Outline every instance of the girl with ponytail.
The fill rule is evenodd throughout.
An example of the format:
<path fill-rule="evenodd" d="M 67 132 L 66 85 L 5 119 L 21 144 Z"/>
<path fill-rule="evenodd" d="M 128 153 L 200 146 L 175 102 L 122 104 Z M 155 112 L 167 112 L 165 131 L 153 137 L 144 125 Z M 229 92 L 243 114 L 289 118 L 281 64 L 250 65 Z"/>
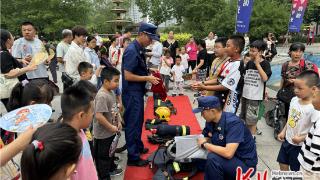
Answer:
<path fill-rule="evenodd" d="M 81 151 L 82 143 L 77 131 L 72 127 L 65 123 L 50 123 L 38 128 L 33 135 L 30 143 L 24 150 L 21 159 L 21 172 L 22 180 L 56 180 L 54 179 L 64 180 L 68 179 L 73 173 L 76 173 L 75 170 Z"/>

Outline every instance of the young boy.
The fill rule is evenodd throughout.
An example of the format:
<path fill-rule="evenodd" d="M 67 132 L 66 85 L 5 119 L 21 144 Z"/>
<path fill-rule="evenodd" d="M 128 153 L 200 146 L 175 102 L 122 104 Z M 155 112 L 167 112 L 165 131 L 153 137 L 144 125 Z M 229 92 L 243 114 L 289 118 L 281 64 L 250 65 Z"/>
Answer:
<path fill-rule="evenodd" d="M 215 40 L 214 50 L 216 58 L 214 60 L 211 65 L 211 69 L 209 73 L 209 80 L 204 82 L 206 83 L 204 84 L 211 85 L 216 85 L 218 76 L 221 70 L 222 65 L 227 61 L 229 60 L 229 58 L 225 52 L 226 43 L 228 39 L 224 37 L 222 37 Z M 207 96 L 213 96 L 215 92 L 213 91 L 207 91 Z"/>
<path fill-rule="evenodd" d="M 63 94 L 61 98 L 61 105 L 63 120 L 63 122 L 69 124 L 78 131 L 83 144 L 82 151 L 81 155 L 76 167 L 76 173 L 73 174 L 71 179 L 76 180 L 85 180 L 89 179 L 98 180 L 97 172 L 96 171 L 91 153 L 89 144 L 85 134 L 82 129 L 87 129 L 92 121 L 93 113 L 93 98 L 88 90 L 80 86 L 75 85 L 66 89 Z"/>
<path fill-rule="evenodd" d="M 188 62 L 189 56 L 186 52 L 186 51 L 185 47 L 181 47 L 179 56 L 181 57 L 181 65 L 184 67 L 185 71 L 183 72 L 188 73 Z"/>
<path fill-rule="evenodd" d="M 312 91 L 317 84 L 319 79 L 318 74 L 313 71 L 303 71 L 294 81 L 295 90 L 296 97 L 293 98 L 290 103 L 289 113 L 287 123 L 284 128 L 278 136 L 279 140 L 283 141 L 277 160 L 280 166 L 280 170 L 284 171 L 288 171 L 290 166 L 291 171 L 299 171 L 300 167 L 300 164 L 297 158 L 307 134 L 312 125 L 311 116 L 314 110 L 312 103 Z"/>
<path fill-rule="evenodd" d="M 95 104 L 96 117 L 95 117 L 93 125 L 94 140 L 95 150 L 95 161 L 99 179 L 110 179 L 110 176 L 119 175 L 124 171 L 122 169 L 118 169 L 114 161 L 114 156 L 109 158 L 109 151 L 113 140 L 117 132 L 121 131 L 121 118 L 119 113 L 115 95 L 113 90 L 117 89 L 119 86 L 119 82 L 120 72 L 116 69 L 112 67 L 104 67 L 101 72 L 102 86 L 96 95 Z"/>
<path fill-rule="evenodd" d="M 93 68 L 92 64 L 91 64 L 87 62 L 82 62 L 80 63 L 79 63 L 78 67 L 78 71 L 80 75 L 80 80 L 89 80 L 87 81 L 91 80 L 91 79 L 93 75 Z"/>
<path fill-rule="evenodd" d="M 231 58 L 223 64 L 217 78 L 211 81 L 211 84 L 216 84 L 207 86 L 207 84 L 204 80 L 200 83 L 196 83 L 192 85 L 192 88 L 199 90 L 204 90 L 215 91 L 215 95 L 219 98 L 224 111 L 227 112 L 236 113 L 237 108 L 239 103 L 238 96 L 238 88 L 239 84 L 238 84 L 240 77 L 240 72 L 239 70 L 241 58 L 241 53 L 243 50 L 245 42 L 243 36 L 233 35 L 227 40 L 225 51 L 227 55 Z"/>
<path fill-rule="evenodd" d="M 175 64 L 172 69 L 171 72 L 173 73 L 174 87 L 172 96 L 176 96 L 177 94 L 182 95 L 183 95 L 183 87 L 184 81 L 182 77 L 185 70 L 185 66 L 184 68 L 181 64 L 181 58 L 180 56 L 176 56 L 175 60 Z"/>
<path fill-rule="evenodd" d="M 241 109 L 240 118 L 245 121 L 246 125 L 255 139 L 257 123 L 258 121 L 259 110 L 260 104 L 264 98 L 265 90 L 266 86 L 266 82 L 272 74 L 270 63 L 262 58 L 263 54 L 267 47 L 267 44 L 261 40 L 255 40 L 250 46 L 250 50 L 249 52 L 251 60 L 247 62 L 244 73 L 244 84 L 242 92 L 241 105 Z"/>
<path fill-rule="evenodd" d="M 312 126 L 302 146 L 301 150 L 299 154 L 298 159 L 300 163 L 301 164 L 300 169 L 303 173 L 303 178 L 306 179 L 320 179 L 320 161 L 319 157 L 320 151 L 320 81 L 318 78 L 318 81 L 317 86 L 312 88 L 312 91 L 313 99 L 312 103 L 315 109 L 311 117 Z"/>

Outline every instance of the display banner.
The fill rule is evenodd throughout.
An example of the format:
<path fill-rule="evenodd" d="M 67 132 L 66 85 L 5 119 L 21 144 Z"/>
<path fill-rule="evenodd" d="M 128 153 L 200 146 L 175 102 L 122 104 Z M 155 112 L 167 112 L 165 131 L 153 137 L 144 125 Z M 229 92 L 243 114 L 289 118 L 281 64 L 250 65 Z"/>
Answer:
<path fill-rule="evenodd" d="M 236 31 L 240 33 L 247 33 L 249 30 L 250 19 L 252 11 L 253 4 L 253 0 L 238 0 L 238 7 L 237 16 Z"/>
<path fill-rule="evenodd" d="M 289 25 L 289 32 L 300 32 L 300 30 L 303 20 L 304 13 L 307 6 L 307 4 L 308 0 L 292 0 L 292 4 L 291 15 Z"/>

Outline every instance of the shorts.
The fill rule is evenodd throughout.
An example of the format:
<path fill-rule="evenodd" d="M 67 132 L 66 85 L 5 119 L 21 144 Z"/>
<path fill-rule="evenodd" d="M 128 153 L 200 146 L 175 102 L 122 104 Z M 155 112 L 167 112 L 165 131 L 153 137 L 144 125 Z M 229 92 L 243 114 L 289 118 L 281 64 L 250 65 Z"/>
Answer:
<path fill-rule="evenodd" d="M 259 117 L 259 109 L 261 101 L 259 100 L 250 100 L 245 98 L 241 98 L 241 107 L 240 118 L 245 121 L 246 125 L 256 125 L 258 121 Z"/>
<path fill-rule="evenodd" d="M 297 146 L 290 144 L 286 139 L 282 144 L 278 155 L 277 160 L 279 163 L 289 165 L 291 171 L 299 171 L 300 169 L 300 164 L 298 160 L 298 156 L 301 149 L 301 146 Z"/>
<path fill-rule="evenodd" d="M 205 81 L 206 80 L 207 70 L 208 69 L 198 69 L 197 75 L 196 78 L 197 81 Z"/>

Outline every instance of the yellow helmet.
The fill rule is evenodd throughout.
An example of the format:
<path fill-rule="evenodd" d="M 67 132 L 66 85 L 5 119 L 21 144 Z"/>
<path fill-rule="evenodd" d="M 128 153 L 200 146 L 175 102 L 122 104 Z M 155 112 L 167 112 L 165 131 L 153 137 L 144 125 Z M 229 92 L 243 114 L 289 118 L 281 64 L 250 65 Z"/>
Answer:
<path fill-rule="evenodd" d="M 158 107 L 155 112 L 156 116 L 159 116 L 157 117 L 161 120 L 164 120 L 169 121 L 170 119 L 170 113 L 171 113 L 169 108 L 167 107 L 165 107 L 161 106 L 163 107 Z"/>

